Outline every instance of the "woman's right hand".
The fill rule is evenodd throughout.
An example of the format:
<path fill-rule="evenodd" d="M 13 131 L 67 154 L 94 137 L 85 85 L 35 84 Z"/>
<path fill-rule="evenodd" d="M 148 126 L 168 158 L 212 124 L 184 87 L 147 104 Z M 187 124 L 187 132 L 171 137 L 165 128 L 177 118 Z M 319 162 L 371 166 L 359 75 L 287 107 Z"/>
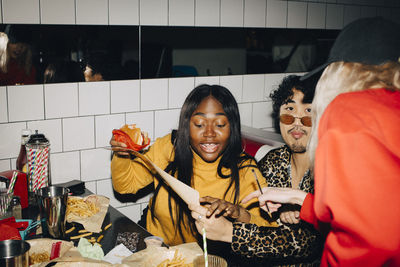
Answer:
<path fill-rule="evenodd" d="M 117 156 L 124 157 L 128 157 L 129 155 L 129 153 L 123 151 L 126 150 L 127 146 L 125 143 L 119 142 L 115 140 L 114 136 L 113 135 L 110 141 L 110 144 L 113 151 Z"/>
<path fill-rule="evenodd" d="M 206 232 L 207 239 L 220 241 L 227 242 L 232 242 L 233 224 L 224 217 L 222 216 L 216 217 L 216 213 L 208 217 L 206 216 L 208 209 L 202 206 L 193 205 L 189 205 L 189 209 L 191 210 L 191 214 L 195 222 L 196 227 L 199 233 L 202 234 L 203 228 Z"/>

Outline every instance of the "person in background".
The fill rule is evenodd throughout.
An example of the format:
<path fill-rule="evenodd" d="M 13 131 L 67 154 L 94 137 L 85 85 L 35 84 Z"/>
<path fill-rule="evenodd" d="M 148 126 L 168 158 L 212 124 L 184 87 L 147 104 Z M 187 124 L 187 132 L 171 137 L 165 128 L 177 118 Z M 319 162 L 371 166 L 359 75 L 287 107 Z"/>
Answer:
<path fill-rule="evenodd" d="M 307 194 L 300 190 L 285 188 L 264 188 L 262 195 L 256 191 L 249 195 L 244 202 L 258 196 L 261 207 L 268 207 L 273 211 L 283 203 L 291 203 L 302 205 L 300 218 L 312 223 L 327 235 L 320 266 L 400 266 L 400 195 L 398 191 L 400 184 L 400 140 L 398 136 L 400 121 L 400 25 L 382 18 L 364 18 L 351 23 L 342 30 L 331 49 L 327 63 L 304 77 L 305 79 L 324 69 L 316 88 L 316 94 L 312 104 L 313 116 L 313 127 L 309 147 L 311 159 L 314 164 L 315 182 L 315 194 Z"/>
<path fill-rule="evenodd" d="M 14 25 L 6 29 L 6 33 L 8 37 L 8 41 L 6 53 L 7 57 L 7 67 L 1 69 L 0 74 L 0 85 L 11 85 L 36 84 L 36 70 L 32 63 L 32 52 L 31 48 L 29 44 L 29 34 L 26 29 L 18 25 Z"/>
<path fill-rule="evenodd" d="M 0 71 L 4 73 L 7 73 L 8 55 L 7 54 L 8 41 L 8 36 L 4 32 L 0 32 Z"/>
<path fill-rule="evenodd" d="M 211 216 L 215 210 L 224 210 L 228 204 L 218 200 L 208 197 L 200 200 L 214 204 L 208 207 L 207 215 L 210 219 L 200 219 L 196 225 L 200 232 L 204 226 L 209 238 L 229 242 L 234 253 L 241 255 L 250 259 L 258 258 L 258 263 L 264 265 L 285 265 L 318 266 L 323 246 L 323 239 L 321 235 L 311 224 L 299 220 L 299 214 L 300 206 L 283 206 L 275 217 L 280 217 L 279 228 L 261 227 L 256 225 L 229 221 L 217 216 Z M 273 102 L 273 110 L 272 115 L 276 131 L 281 134 L 285 144 L 281 147 L 273 149 L 266 154 L 258 163 L 259 168 L 269 186 L 295 188 L 307 192 L 313 193 L 314 186 L 306 147 L 311 133 L 311 103 L 314 95 L 316 80 L 300 81 L 300 76 L 292 75 L 283 79 L 278 88 L 272 92 L 270 96 Z M 226 231 L 231 233 L 226 240 L 221 239 Z M 194 212 L 194 218 L 198 219 L 198 213 Z M 234 211 L 235 207 L 230 207 L 230 211 Z"/>
<path fill-rule="evenodd" d="M 88 57 L 86 65 L 84 71 L 84 77 L 86 82 L 99 81 L 104 81 L 107 71 L 107 61 L 104 55 L 96 53 L 96 54 L 91 55 Z"/>
<path fill-rule="evenodd" d="M 186 184 L 199 191 L 201 197 L 207 195 L 237 204 L 241 201 L 244 196 L 258 187 L 251 170 L 253 170 L 260 176 L 256 163 L 250 156 L 244 153 L 241 141 L 241 135 L 240 118 L 238 106 L 232 94 L 224 87 L 216 85 L 199 85 L 187 97 L 182 107 L 179 122 L 178 130 L 158 139 L 154 143 L 144 154 L 159 167 Z M 167 245 L 177 245 L 182 243 L 199 241 L 201 237 L 196 230 L 187 205 L 166 185 L 164 181 L 153 176 L 137 157 L 132 159 L 121 152 L 115 152 L 111 164 L 112 179 L 114 190 L 121 194 L 134 193 L 154 182 L 154 194 L 149 203 L 149 210 L 146 220 L 146 229 L 154 235 L 161 236 Z M 274 225 L 265 220 L 260 214 L 260 210 L 253 202 L 245 206 L 251 211 L 245 220 L 262 225 Z M 126 144 L 115 141 L 113 137 L 110 142 L 114 152 L 124 148 Z"/>
<path fill-rule="evenodd" d="M 83 72 L 78 62 L 71 61 L 69 62 L 60 61 L 56 61 L 48 64 L 44 72 L 44 80 L 43 78 L 44 83 L 55 83 L 76 82 L 81 82 L 85 81 Z"/>

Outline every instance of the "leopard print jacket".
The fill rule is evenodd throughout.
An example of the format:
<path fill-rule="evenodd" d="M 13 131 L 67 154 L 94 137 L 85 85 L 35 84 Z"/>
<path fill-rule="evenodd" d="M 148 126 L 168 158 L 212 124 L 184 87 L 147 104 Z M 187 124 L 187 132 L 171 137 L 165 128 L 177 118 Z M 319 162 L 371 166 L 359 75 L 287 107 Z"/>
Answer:
<path fill-rule="evenodd" d="M 233 225 L 233 235 L 231 248 L 233 252 L 249 259 L 257 258 L 261 261 L 263 266 L 274 266 L 278 265 L 293 266 L 319 266 L 319 261 L 323 247 L 323 239 L 319 232 L 309 223 L 302 221 L 298 224 L 286 224 L 280 223 L 280 226 L 276 228 L 270 227 L 260 227 L 254 224 L 239 223 L 235 222 Z M 286 145 L 279 148 L 271 150 L 263 159 L 259 161 L 259 168 L 263 175 L 267 180 L 269 186 L 276 187 L 291 187 L 290 170 L 290 160 L 291 152 Z M 308 171 L 300 183 L 298 188 L 306 192 L 313 193 L 313 181 Z"/>

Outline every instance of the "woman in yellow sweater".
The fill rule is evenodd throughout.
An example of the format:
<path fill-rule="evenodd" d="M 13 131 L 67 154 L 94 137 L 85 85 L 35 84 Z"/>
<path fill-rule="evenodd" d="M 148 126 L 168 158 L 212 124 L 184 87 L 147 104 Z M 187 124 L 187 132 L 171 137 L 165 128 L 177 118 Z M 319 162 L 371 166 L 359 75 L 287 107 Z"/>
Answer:
<path fill-rule="evenodd" d="M 212 196 L 237 205 L 247 195 L 258 188 L 252 173 L 253 168 L 258 176 L 262 177 L 253 158 L 244 153 L 241 142 L 240 121 L 238 106 L 232 94 L 226 88 L 216 85 L 200 85 L 189 94 L 182 107 L 179 122 L 178 130 L 158 139 L 154 143 L 144 154 L 159 167 L 186 184 L 198 190 L 201 196 Z M 161 236 L 166 244 L 173 245 L 197 241 L 199 236 L 186 203 L 167 186 L 163 180 L 152 175 L 139 158 L 126 157 L 122 152 L 116 152 L 113 157 L 111 165 L 113 188 L 121 194 L 134 193 L 154 182 L 154 194 L 149 203 L 149 211 L 146 218 L 146 229 L 154 235 Z M 253 202 L 238 210 L 234 210 L 233 206 L 227 205 L 226 210 L 221 211 L 221 215 L 265 226 L 276 225 L 267 221 L 262 215 L 258 205 Z M 113 139 L 110 142 L 115 151 L 126 145 Z"/>

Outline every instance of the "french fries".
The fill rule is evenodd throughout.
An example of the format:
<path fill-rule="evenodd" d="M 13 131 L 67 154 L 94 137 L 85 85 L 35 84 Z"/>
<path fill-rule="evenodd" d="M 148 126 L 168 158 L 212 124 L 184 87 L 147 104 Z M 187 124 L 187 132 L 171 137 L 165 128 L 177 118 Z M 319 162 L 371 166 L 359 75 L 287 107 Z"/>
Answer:
<path fill-rule="evenodd" d="M 110 223 L 104 227 L 104 231 L 108 229 L 110 226 L 111 228 L 112 223 Z"/>
<path fill-rule="evenodd" d="M 80 198 L 73 198 L 69 197 L 67 203 L 67 208 L 66 213 L 67 217 L 71 213 L 82 218 L 85 218 L 90 217 L 96 214 L 100 210 L 95 204 L 95 203 L 88 201 L 86 201 Z"/>
<path fill-rule="evenodd" d="M 69 229 L 65 231 L 66 234 L 70 233 L 75 230 L 75 227 L 74 226 Z"/>
<path fill-rule="evenodd" d="M 156 266 L 159 267 L 192 267 L 193 265 L 192 263 L 188 264 L 185 263 L 185 258 L 182 258 L 184 257 L 178 255 L 178 250 L 175 250 L 174 257 L 171 259 L 166 259 Z"/>
<path fill-rule="evenodd" d="M 92 234 L 90 231 L 89 233 L 85 233 L 80 235 L 75 236 L 71 236 L 70 238 L 71 240 L 78 239 L 83 238 L 81 237 L 86 237 L 92 235 Z"/>

